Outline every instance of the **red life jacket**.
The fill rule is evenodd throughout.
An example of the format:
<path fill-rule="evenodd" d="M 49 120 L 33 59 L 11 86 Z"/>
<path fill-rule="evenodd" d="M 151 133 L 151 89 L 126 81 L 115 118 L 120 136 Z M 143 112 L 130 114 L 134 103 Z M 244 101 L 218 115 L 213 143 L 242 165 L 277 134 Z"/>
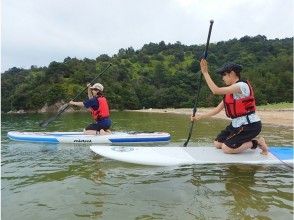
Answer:
<path fill-rule="evenodd" d="M 248 80 L 246 82 L 248 85 L 250 90 L 250 94 L 249 96 L 244 98 L 238 99 L 237 100 L 233 98 L 233 94 L 226 94 L 223 99 L 224 104 L 226 113 L 227 116 L 231 118 L 237 118 L 237 117 L 249 115 L 255 112 L 256 108 L 256 105 L 253 90 Z M 240 81 L 241 80 L 237 81 L 240 82 Z"/>
<path fill-rule="evenodd" d="M 104 118 L 106 118 L 110 116 L 108 103 L 107 102 L 106 98 L 103 96 L 101 96 L 97 98 L 98 105 L 99 105 L 98 109 L 94 110 L 93 108 L 90 108 L 91 113 L 93 118 L 95 119 L 93 120 L 98 120 Z"/>

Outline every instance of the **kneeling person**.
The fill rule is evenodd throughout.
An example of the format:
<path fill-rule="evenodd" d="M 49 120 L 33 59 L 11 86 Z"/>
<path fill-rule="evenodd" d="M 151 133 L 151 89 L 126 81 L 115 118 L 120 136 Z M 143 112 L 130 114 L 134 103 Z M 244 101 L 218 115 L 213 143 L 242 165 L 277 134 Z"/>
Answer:
<path fill-rule="evenodd" d="M 80 102 L 70 101 L 69 104 L 77 106 L 84 107 L 90 110 L 92 116 L 96 123 L 92 123 L 88 125 L 85 129 L 84 133 L 87 134 L 110 134 L 111 121 L 109 108 L 107 100 L 103 93 L 104 88 L 102 84 L 98 83 L 97 83 L 92 86 L 89 84 L 87 85 L 88 89 L 88 99 L 82 102 Z"/>
<path fill-rule="evenodd" d="M 223 109 L 225 109 L 227 116 L 233 120 L 217 137 L 214 142 L 214 144 L 217 148 L 221 149 L 226 153 L 240 153 L 249 148 L 254 149 L 259 146 L 262 151 L 262 154 L 268 154 L 268 149 L 265 140 L 261 137 L 257 139 L 257 135 L 261 132 L 262 125 L 260 119 L 255 112 L 256 107 L 255 104 L 255 100 L 252 87 L 249 82 L 241 80 L 240 73 L 243 67 L 234 63 L 227 63 L 217 72 L 221 75 L 224 82 L 227 86 L 225 87 L 219 87 L 214 83 L 209 74 L 206 60 L 202 59 L 200 63 L 201 71 L 205 79 L 208 86 L 214 95 L 224 95 L 223 99 L 219 104 L 219 105 L 207 113 L 202 115 L 198 114 L 193 117 L 192 115 L 190 120 L 197 120 L 218 114 Z"/>

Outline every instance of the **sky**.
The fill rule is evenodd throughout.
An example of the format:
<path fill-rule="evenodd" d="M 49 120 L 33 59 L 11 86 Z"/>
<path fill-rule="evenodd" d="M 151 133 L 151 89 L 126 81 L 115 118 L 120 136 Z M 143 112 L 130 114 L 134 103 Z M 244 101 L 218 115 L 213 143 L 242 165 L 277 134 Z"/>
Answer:
<path fill-rule="evenodd" d="M 293 37 L 294 0 L 1 0 L 1 73 L 13 67 L 29 69 L 32 65 L 39 67 L 48 66 L 52 61 L 62 62 L 67 57 L 82 59 L 86 58 L 93 59 L 104 53 L 110 56 L 118 53 L 119 49 L 133 47 L 136 51 L 149 42 L 157 43 L 161 41 L 168 43 L 174 43 L 178 41 L 185 45 L 196 45 L 205 44 L 209 26 L 211 18 L 214 22 L 211 38 L 211 43 L 249 36 L 264 35 L 269 39 Z"/>

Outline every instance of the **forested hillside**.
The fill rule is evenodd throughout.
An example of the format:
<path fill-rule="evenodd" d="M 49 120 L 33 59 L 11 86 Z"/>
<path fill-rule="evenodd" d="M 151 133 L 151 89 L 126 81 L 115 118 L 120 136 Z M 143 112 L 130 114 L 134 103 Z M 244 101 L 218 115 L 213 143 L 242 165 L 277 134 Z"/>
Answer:
<path fill-rule="evenodd" d="M 29 69 L 12 68 L 1 74 L 1 107 L 4 112 L 21 109 L 28 110 L 36 110 L 41 108 L 46 104 L 51 105 L 61 100 L 67 102 L 79 92 L 85 88 L 87 82 L 92 81 L 110 62 L 113 66 L 97 80 L 105 86 L 105 94 L 108 98 L 112 109 L 164 108 L 171 107 L 176 108 L 185 107 L 192 108 L 197 92 L 197 84 L 199 80 L 199 60 L 204 50 L 204 45 L 197 45 L 187 46 L 180 43 L 167 44 L 163 41 L 159 43 L 151 43 L 144 45 L 140 50 L 135 50 L 131 47 L 126 49 L 120 49 L 118 53 L 111 57 L 102 54 L 95 59 L 79 59 L 67 57 L 63 62 L 51 62 L 48 67 L 40 67 L 33 66 Z M 243 65 L 242 77 L 250 80 L 255 90 L 258 105 L 267 103 L 292 102 L 293 98 L 293 38 L 268 40 L 265 36 L 260 36 L 253 37 L 246 36 L 240 39 L 235 39 L 210 45 L 208 59 L 211 74 L 218 85 L 222 85 L 221 78 L 213 72 L 225 62 L 233 61 Z M 203 107 L 214 106 L 218 103 L 221 97 L 213 96 L 206 85 L 202 82 L 199 105 Z M 80 100 L 86 98 L 86 93 L 78 99 Z"/>

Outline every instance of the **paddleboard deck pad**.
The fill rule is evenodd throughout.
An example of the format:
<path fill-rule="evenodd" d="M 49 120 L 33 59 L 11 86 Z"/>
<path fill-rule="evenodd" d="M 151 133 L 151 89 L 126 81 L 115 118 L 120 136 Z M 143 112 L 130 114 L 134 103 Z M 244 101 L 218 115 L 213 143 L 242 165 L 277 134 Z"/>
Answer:
<path fill-rule="evenodd" d="M 270 147 L 268 155 L 262 155 L 260 149 L 251 150 L 250 149 L 239 154 L 226 154 L 222 152 L 222 150 L 211 147 L 143 147 L 121 146 L 90 146 L 90 149 L 97 154 L 104 157 L 119 161 L 143 165 L 164 166 L 175 166 L 193 164 L 231 164 L 229 163 L 238 164 L 281 164 L 285 163 L 293 166 L 293 147 Z"/>
<path fill-rule="evenodd" d="M 162 143 L 170 141 L 170 134 L 163 132 L 147 132 L 143 133 L 129 132 L 131 133 L 123 132 L 113 132 L 107 135 L 86 135 L 81 132 L 30 132 L 10 131 L 7 135 L 11 140 L 18 141 L 27 142 L 50 143 L 68 143 L 75 144 L 73 143 L 82 144 L 122 144 L 127 143 L 125 144 L 132 143 Z"/>

